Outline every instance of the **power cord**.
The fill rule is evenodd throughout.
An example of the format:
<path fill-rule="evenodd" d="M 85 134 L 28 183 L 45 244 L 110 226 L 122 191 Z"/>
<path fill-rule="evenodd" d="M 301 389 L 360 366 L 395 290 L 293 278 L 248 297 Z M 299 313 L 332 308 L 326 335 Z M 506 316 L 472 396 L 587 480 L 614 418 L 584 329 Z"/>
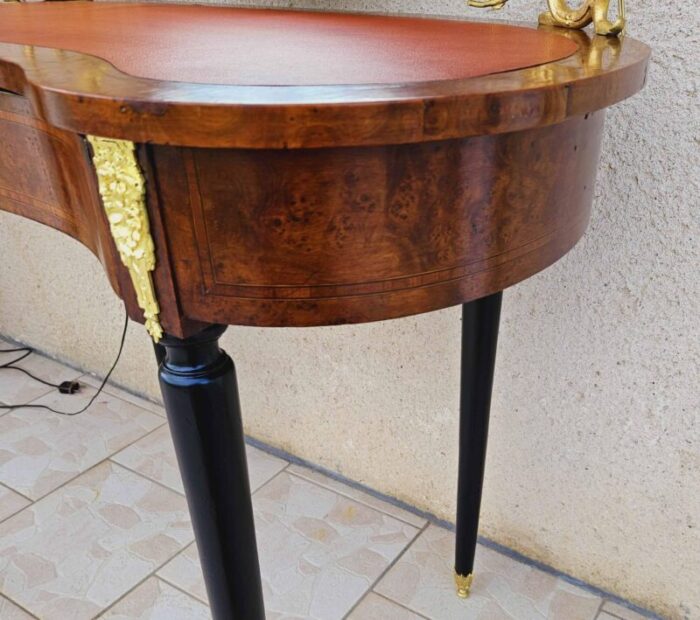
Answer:
<path fill-rule="evenodd" d="M 47 405 L 30 403 L 7 405 L 0 404 L 0 409 L 12 410 L 22 408 L 31 408 L 47 410 L 60 415 L 73 416 L 80 414 L 87 410 L 99 396 L 117 365 L 123 352 L 128 325 L 128 313 L 124 307 L 125 315 L 124 324 L 117 356 L 108 372 L 105 376 L 96 392 L 85 406 L 77 411 L 71 412 L 59 411 Z M 81 384 L 77 381 L 65 381 L 59 384 L 52 383 L 34 375 L 25 369 L 14 365 L 25 359 L 35 351 L 29 347 L 19 347 L 8 349 L 0 349 L 0 353 L 23 353 L 18 357 L 8 362 L 0 364 L 0 369 L 14 370 L 22 372 L 42 384 L 55 388 L 62 394 L 74 394 L 80 390 Z"/>
<path fill-rule="evenodd" d="M 19 357 L 6 363 L 0 364 L 0 369 L 12 369 L 23 373 L 36 381 L 48 386 L 56 388 L 62 393 L 73 393 L 79 390 L 79 383 L 76 387 L 77 382 L 73 381 L 67 381 L 60 384 L 54 384 L 48 381 L 34 375 L 25 369 L 20 367 L 14 366 L 14 364 L 18 363 L 25 359 L 35 351 L 29 347 L 20 347 L 9 349 L 0 349 L 0 353 L 17 353 L 21 352 L 24 354 Z"/>

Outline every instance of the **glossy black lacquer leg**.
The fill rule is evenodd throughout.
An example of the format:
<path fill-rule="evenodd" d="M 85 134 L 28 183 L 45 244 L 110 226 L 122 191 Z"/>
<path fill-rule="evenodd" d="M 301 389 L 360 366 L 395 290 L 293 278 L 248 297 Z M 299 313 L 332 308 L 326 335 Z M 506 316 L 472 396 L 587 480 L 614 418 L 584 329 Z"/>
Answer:
<path fill-rule="evenodd" d="M 159 343 L 154 343 L 153 346 L 157 364 L 159 368 L 161 364 L 164 360 L 166 355 L 166 351 L 164 346 Z"/>
<path fill-rule="evenodd" d="M 226 327 L 211 326 L 199 334 L 184 340 L 166 335 L 156 349 L 156 357 L 164 347 L 166 357 L 160 362 L 159 379 L 195 533 L 212 614 L 215 620 L 265 620 L 249 483 L 234 365 L 230 357 L 218 347 L 218 340 Z"/>
<path fill-rule="evenodd" d="M 465 598 L 469 595 L 473 574 L 487 442 L 489 417 L 496 353 L 502 292 L 463 305 L 459 450 L 459 461 L 456 538 L 455 577 L 458 596 Z"/>

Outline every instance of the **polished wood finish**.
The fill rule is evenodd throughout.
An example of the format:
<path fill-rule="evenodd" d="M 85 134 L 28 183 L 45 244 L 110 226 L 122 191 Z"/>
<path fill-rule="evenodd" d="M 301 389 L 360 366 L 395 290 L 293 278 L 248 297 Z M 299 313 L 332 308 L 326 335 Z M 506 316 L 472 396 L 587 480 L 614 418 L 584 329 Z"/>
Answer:
<path fill-rule="evenodd" d="M 149 178 L 149 212 L 158 255 L 155 283 L 167 330 L 182 335 L 198 330 L 201 322 L 277 326 L 355 323 L 408 315 L 462 303 L 503 289 L 548 266 L 571 248 L 584 231 L 588 220 L 604 114 L 599 112 L 550 127 L 509 134 L 400 146 L 294 150 L 190 149 L 158 146 L 142 147 L 140 158 Z M 0 129 L 9 139 L 0 143 L 0 195 L 3 207 L 63 231 L 87 245 L 106 266 L 116 292 L 127 299 L 132 319 L 141 320 L 127 276 L 116 256 L 105 219 L 98 202 L 85 144 L 76 136 L 33 119 L 23 98 L 3 93 L 0 97 Z M 38 167 L 26 166 L 29 157 Z"/>
<path fill-rule="evenodd" d="M 117 294 L 129 297 L 128 275 L 118 267 L 118 260 L 96 189 L 83 140 L 79 135 L 56 128 L 35 117 L 26 98 L 0 91 L 0 208 L 40 222 L 71 236 L 89 248 L 104 265 L 111 284 Z"/>
<path fill-rule="evenodd" d="M 128 273 L 119 259 L 99 197 L 87 147 L 81 136 L 55 127 L 37 118 L 25 98 L 0 90 L 0 209 L 32 219 L 71 236 L 87 247 L 103 264 L 112 288 L 124 301 L 131 318 L 143 323 L 143 317 Z M 163 319 L 175 334 L 193 333 L 204 327 L 200 322 L 189 319 L 180 311 L 169 265 L 170 259 L 164 245 L 163 230 L 159 214 L 155 209 L 151 214 L 152 233 L 159 248 L 158 268 L 156 282 L 158 297 L 161 302 Z M 147 169 L 148 161 L 144 158 L 141 163 Z M 156 197 L 151 195 L 152 205 L 157 203 Z"/>
<path fill-rule="evenodd" d="M 588 222 L 604 114 L 600 112 L 550 127 L 503 135 L 400 146 L 295 150 L 227 150 L 151 147 L 160 210 L 167 215 L 165 229 L 169 246 L 177 248 L 172 264 L 184 314 L 201 320 L 260 326 L 300 326 L 364 322 L 425 312 L 475 299 L 501 290 L 534 274 L 564 255 L 582 235 Z"/>
<path fill-rule="evenodd" d="M 585 33 L 543 28 L 529 32 L 536 37 L 567 37 L 578 45 L 579 52 L 553 62 L 489 75 L 367 85 L 359 73 L 354 73 L 356 83 L 317 85 L 209 85 L 130 76 L 102 59 L 77 52 L 0 43 L 0 87 L 28 97 L 35 114 L 53 125 L 72 131 L 127 139 L 138 142 L 217 148 L 306 148 L 411 143 L 517 131 L 556 123 L 606 107 L 634 94 L 643 84 L 649 52 L 646 46 L 629 38 L 621 41 L 600 37 L 590 40 Z M 40 17 L 71 8 L 72 3 L 3 6 L 1 24 L 24 11 Z M 418 76 L 440 76 L 455 63 L 448 50 L 431 71 L 411 69 Z M 90 37 L 90 19 L 75 25 L 75 41 Z M 422 66 L 415 54 L 403 60 L 414 67 Z M 12 30 L 6 26 L 0 40 L 14 40 Z M 100 10 L 100 4 L 84 3 L 82 11 Z M 490 29 L 509 29 L 509 25 L 479 26 Z M 236 14 L 240 8 L 215 9 Z M 270 38 L 264 45 L 274 48 L 276 39 Z M 177 42 L 187 51 L 187 37 Z M 212 60 L 217 58 L 217 49 L 211 49 Z M 167 10 L 178 11 L 183 7 L 169 6 Z"/>
<path fill-rule="evenodd" d="M 584 232 L 589 216 L 604 113 L 601 109 L 641 88 L 649 49 L 632 39 L 589 38 L 584 32 L 467 24 L 458 21 L 403 19 L 188 7 L 186 15 L 227 15 L 248 25 L 282 19 L 303 25 L 320 23 L 372 30 L 374 22 L 409 30 L 409 37 L 443 28 L 448 34 L 483 29 L 487 39 L 505 34 L 540 42 L 538 54 L 556 41 L 556 56 L 573 43 L 579 51 L 562 59 L 530 67 L 467 78 L 458 76 L 466 68 L 447 53 L 428 62 L 408 56 L 404 63 L 419 81 L 390 84 L 365 84 L 358 66 L 350 84 L 268 86 L 199 84 L 132 77 L 93 55 L 0 42 L 0 87 L 19 94 L 0 93 L 0 208 L 27 216 L 74 236 L 97 254 L 133 319 L 143 321 L 129 279 L 117 257 L 98 198 L 83 133 L 137 140 L 139 161 L 147 179 L 147 203 L 157 255 L 154 283 L 166 332 L 186 338 L 210 322 L 267 326 L 300 326 L 362 322 L 404 316 L 462 303 L 497 292 L 547 267 L 570 249 Z M 103 14 L 126 9 L 89 3 L 0 6 L 0 40 L 22 40 L 7 24 L 44 15 L 50 20 L 74 10 L 87 17 L 72 24 L 77 42 L 95 40 L 91 29 Z M 157 7 L 158 15 L 179 15 L 183 6 Z M 471 70 L 494 66 L 470 56 Z M 514 61 L 505 51 L 497 62 Z M 44 27 L 45 37 L 59 35 Z M 273 35 L 264 45 L 275 47 Z"/>
<path fill-rule="evenodd" d="M 0 27 L 0 41 L 75 51 L 101 58 L 128 75 L 152 79 L 203 84 L 302 86 L 366 84 L 390 85 L 442 80 L 463 79 L 529 67 L 563 59 L 577 52 L 577 44 L 553 32 L 543 33 L 530 28 L 452 20 L 360 14 L 231 8 L 210 6 L 105 3 L 95 6 L 76 1 L 67 6 L 14 7 L 4 11 Z M 81 37 L 74 36 L 82 24 L 89 24 Z"/>

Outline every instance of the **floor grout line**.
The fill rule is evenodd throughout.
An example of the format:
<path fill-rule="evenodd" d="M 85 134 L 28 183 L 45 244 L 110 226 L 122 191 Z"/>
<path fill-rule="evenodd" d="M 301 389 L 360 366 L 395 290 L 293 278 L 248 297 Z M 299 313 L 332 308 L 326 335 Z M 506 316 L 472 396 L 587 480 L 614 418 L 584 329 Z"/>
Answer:
<path fill-rule="evenodd" d="M 49 388 L 47 391 L 36 397 L 19 405 L 12 405 L 9 403 L 2 401 L 0 403 L 4 405 L 2 414 L 0 414 L 0 418 L 2 416 L 21 409 L 50 394 L 53 388 Z"/>
<path fill-rule="evenodd" d="M 0 333 L 0 340 L 4 340 L 9 345 L 13 346 L 30 347 L 33 351 L 33 355 L 45 358 L 57 363 L 71 370 L 81 373 L 81 376 L 89 375 L 96 378 L 101 382 L 105 376 L 90 370 L 82 367 L 58 355 L 53 355 L 41 350 L 34 346 L 15 339 L 6 334 Z M 163 401 L 154 400 L 147 396 L 142 392 L 137 392 L 114 381 L 110 380 L 106 385 L 111 385 L 133 396 L 145 401 L 164 407 Z"/>
<path fill-rule="evenodd" d="M 124 450 L 152 434 L 168 424 L 166 419 L 158 427 L 134 440 L 127 445 L 79 473 L 74 477 L 35 500 L 27 497 L 18 492 L 16 492 L 31 503 L 6 518 L 8 519 L 38 502 L 69 484 L 81 475 L 85 474 L 103 464 L 108 463 L 124 469 L 168 491 L 175 493 L 181 497 L 186 496 L 182 493 L 146 476 L 142 473 L 114 460 L 115 456 Z M 107 607 L 101 610 L 93 619 L 99 618 L 151 577 L 159 579 L 182 592 L 194 600 L 209 606 L 208 601 L 203 601 L 165 578 L 157 574 L 162 568 L 192 545 L 196 545 L 196 541 L 192 540 L 167 559 Z M 288 468 L 290 463 L 286 462 L 285 466 L 257 488 L 251 495 L 256 493 Z M 28 613 L 34 618 L 36 617 L 5 593 L 0 592 L 6 598 Z M 7 485 L 0 483 L 12 491 L 16 491 Z M 118 396 L 111 395 L 120 400 Z"/>
<path fill-rule="evenodd" d="M 404 501 L 374 489 L 331 470 L 257 439 L 247 434 L 245 438 L 246 443 L 267 453 L 287 461 L 291 464 L 296 464 L 328 477 L 349 487 L 366 493 L 375 498 L 404 510 L 446 529 L 453 531 L 455 526 L 448 521 L 438 517 L 434 514 L 411 505 Z"/>
<path fill-rule="evenodd" d="M 151 413 L 167 420 L 164 404 L 150 399 L 142 395 L 137 394 L 109 380 L 103 387 L 103 392 L 119 400 L 146 410 Z M 99 385 L 104 378 L 87 372 L 79 377 L 83 382 L 86 387 L 96 389 L 99 387 L 84 380 L 84 377 L 88 377 Z M 163 411 L 161 412 L 155 412 L 148 408 L 133 401 L 138 400 L 144 401 L 144 403 L 155 405 Z M 122 392 L 134 399 L 130 400 L 115 392 Z"/>
<path fill-rule="evenodd" d="M 286 472 L 286 467 L 279 471 L 259 486 L 256 490 L 251 492 L 251 497 L 255 496 L 259 492 L 268 485 L 279 476 L 284 473 L 291 476 L 290 472 Z"/>
<path fill-rule="evenodd" d="M 64 487 L 72 482 L 85 473 L 102 464 L 108 461 L 119 464 L 111 460 L 114 455 L 131 446 L 147 435 L 162 427 L 162 426 L 168 422 L 164 422 L 158 426 L 158 427 L 134 440 L 128 444 L 105 457 L 99 461 L 89 466 L 51 490 L 34 499 L 25 495 L 10 485 L 6 482 L 0 481 L 0 483 L 28 500 L 33 504 L 38 502 L 54 492 Z M 10 516 L 17 515 L 19 511 Z M 22 510 L 27 508 L 30 506 L 25 506 Z"/>
<path fill-rule="evenodd" d="M 12 405 L 8 402 L 4 401 L 0 401 L 0 404 L 2 404 L 6 407 L 13 407 L 10 409 L 4 409 L 4 413 L 9 413 L 32 403 L 39 399 L 44 397 L 52 392 L 55 388 L 50 386 L 46 386 L 46 391 L 41 393 L 41 395 L 35 397 L 25 402 L 18 406 Z M 9 366 L 11 367 L 5 367 L 0 370 L 14 370 L 19 372 L 23 372 L 15 367 Z M 77 380 L 78 377 L 72 380 Z M 36 382 L 40 384 L 42 382 Z"/>
<path fill-rule="evenodd" d="M 33 502 L 29 504 L 24 506 L 20 509 L 12 513 L 1 519 L 0 520 L 0 524 L 10 519 L 26 509 L 31 507 L 33 504 Z"/>
<path fill-rule="evenodd" d="M 380 593 L 375 590 L 372 590 L 371 593 L 378 597 L 402 608 L 417 616 L 423 620 L 430 620 L 428 617 L 411 609 L 405 605 L 386 596 Z"/>
<path fill-rule="evenodd" d="M 142 474 L 140 474 L 112 460 L 112 454 L 89 467 L 70 479 L 35 500 L 30 500 L 31 504 L 26 506 L 9 517 L 14 516 L 36 504 L 43 500 L 53 493 L 62 489 L 74 481 L 81 476 L 106 463 L 118 466 L 131 472 L 148 481 L 174 492 L 173 490 L 148 478 Z M 8 486 L 3 483 L 2 482 L 3 486 Z"/>
<path fill-rule="evenodd" d="M 13 492 L 32 503 L 33 503 L 38 500 L 34 500 L 28 496 L 10 486 L 7 483 L 0 481 L 0 486 L 1 486 Z M 4 520 L 5 519 L 0 519 L 0 521 Z"/>
<path fill-rule="evenodd" d="M 101 391 L 101 393 L 128 405 L 133 406 L 157 417 L 167 423 L 167 418 L 144 407 L 131 401 L 126 400 L 118 395 L 111 392 L 107 389 L 108 383 Z M 34 404 L 39 400 L 43 399 L 54 391 L 57 391 L 57 388 L 49 388 L 45 393 L 9 410 L 4 412 L 7 413 L 23 409 L 30 405 Z M 83 413 L 87 413 L 87 410 L 79 414 L 64 414 L 43 410 L 48 414 L 53 415 L 57 415 L 65 417 L 79 417 Z M 90 390 L 97 392 L 99 388 L 88 383 L 84 382 L 82 385 Z M 72 379 L 78 382 L 89 373 L 84 373 Z M 142 398 L 140 400 L 147 400 Z"/>
<path fill-rule="evenodd" d="M 108 461 L 112 464 L 122 468 L 162 488 L 171 492 L 175 493 L 181 497 L 186 498 L 185 493 L 174 489 L 170 487 L 159 481 L 153 479 L 149 477 L 143 473 L 136 470 L 131 467 L 114 460 L 114 455 L 104 460 Z"/>
<path fill-rule="evenodd" d="M 367 507 L 378 511 L 390 517 L 400 521 L 412 527 L 421 529 L 429 520 L 423 519 L 426 523 L 419 525 L 412 523 L 404 518 L 388 512 L 380 507 L 371 505 L 362 499 L 355 497 L 348 492 L 323 483 L 306 477 L 302 474 L 291 470 L 289 474 L 306 481 L 315 484 L 320 487 L 334 492 L 342 496 L 357 502 Z M 383 502 L 397 508 L 401 508 L 388 502 Z M 353 488 L 348 485 L 344 485 L 351 489 Z M 337 480 L 333 481 L 344 484 Z M 361 492 L 361 489 L 354 489 Z"/>
<path fill-rule="evenodd" d="M 105 608 L 100 611 L 97 615 L 93 616 L 91 620 L 95 620 L 101 617 L 131 593 L 152 577 L 161 579 L 156 573 L 194 542 L 192 541 L 179 550 L 159 565 L 145 577 Z M 168 585 L 173 585 L 168 582 L 167 581 Z M 192 598 L 192 595 L 187 594 Z"/>
<path fill-rule="evenodd" d="M 345 498 L 360 504 L 366 507 L 381 513 L 391 518 L 399 521 L 413 528 L 420 530 L 428 524 L 427 522 L 420 526 L 410 522 L 401 517 L 395 515 L 384 510 L 380 507 L 371 505 L 359 498 L 353 496 L 346 492 L 341 491 L 330 486 L 327 486 L 319 482 L 305 477 L 290 470 L 287 475 L 293 476 L 298 479 L 313 484 L 318 487 L 332 492 Z"/>
<path fill-rule="evenodd" d="M 167 417 L 163 414 L 157 413 L 141 405 L 126 399 L 112 392 L 108 389 L 111 384 L 108 381 L 102 389 L 100 393 L 106 395 L 128 405 L 136 407 L 152 415 L 153 415 L 167 423 Z M 88 388 L 97 392 L 100 388 L 99 387 L 83 381 L 82 386 Z M 78 382 L 86 376 L 93 376 L 88 373 L 85 373 L 76 378 Z M 146 402 L 150 402 L 147 399 L 140 397 L 136 397 Z M 122 389 L 117 387 L 116 389 Z"/>
<path fill-rule="evenodd" d="M 255 490 L 254 495 L 282 473 L 295 474 L 288 471 L 289 465 L 296 464 L 326 476 L 348 487 L 361 491 L 381 501 L 416 515 L 428 522 L 417 533 L 414 538 L 380 576 L 372 587 L 376 584 L 415 541 L 418 536 L 432 523 L 453 532 L 454 524 L 396 498 L 389 496 L 323 467 L 249 436 L 245 436 L 246 443 L 263 451 L 286 461 L 286 466 Z M 662 620 L 661 617 L 618 596 L 533 559 L 483 536 L 479 536 L 479 544 L 492 549 L 518 562 L 532 567 L 562 579 L 570 584 L 601 597 L 602 601 L 597 613 L 605 612 L 617 618 L 615 614 L 603 609 L 605 602 L 616 603 L 647 618 Z M 103 459 L 67 480 L 57 487 L 35 499 L 30 498 L 5 483 L 5 486 L 31 503 L 1 521 L 6 521 L 54 492 L 59 490 L 72 482 L 81 475 L 108 461 L 123 468 L 181 496 L 181 493 L 113 460 L 114 456 L 167 424 L 167 418 L 163 418 L 163 423 L 107 456 Z M 417 526 L 342 492 L 301 476 L 296 476 L 302 479 L 383 513 L 412 527 Z M 161 403 L 111 381 L 105 387 L 111 386 L 141 400 L 162 407 Z M 37 351 L 36 355 L 56 362 L 72 370 L 82 373 L 78 378 L 88 375 L 92 377 L 97 376 L 55 357 L 43 354 Z M 105 389 L 106 393 L 113 398 L 141 409 L 159 418 L 162 416 Z M 28 404 L 45 397 L 52 390 L 48 391 L 26 403 Z M 0 418 L 9 413 L 13 410 L 2 410 Z M 10 339 L 7 344 L 22 344 Z M 362 596 L 362 601 L 372 589 L 371 589 Z M 161 566 L 148 576 L 154 575 Z"/>
<path fill-rule="evenodd" d="M 186 493 L 170 487 L 162 482 L 150 477 L 144 473 L 139 471 L 128 465 L 124 464 L 114 459 L 118 454 L 161 429 L 169 424 L 165 420 L 165 423 L 142 437 L 104 459 L 129 471 L 165 489 L 176 493 L 181 496 L 186 498 Z M 283 468 L 273 474 L 270 478 L 266 480 L 256 489 L 251 491 L 251 497 L 264 486 L 270 482 L 280 474 L 286 471 L 290 464 L 288 462 Z M 286 472 L 290 475 L 294 475 L 290 472 Z"/>
<path fill-rule="evenodd" d="M 35 615 L 12 598 L 7 594 L 1 591 L 0 592 L 0 596 L 2 596 L 9 601 L 26 613 L 33 619 L 38 620 L 38 616 Z"/>
<path fill-rule="evenodd" d="M 206 601 L 202 599 L 198 596 L 192 593 L 186 591 L 180 586 L 176 584 L 166 577 L 155 573 L 155 577 L 162 580 L 169 585 L 177 589 L 185 594 L 192 599 L 205 605 L 210 608 L 210 605 L 207 597 Z M 177 554 L 173 559 L 181 554 L 194 543 L 196 546 L 196 542 L 193 542 L 184 549 Z M 206 583 L 205 585 L 205 593 L 206 591 Z"/>
<path fill-rule="evenodd" d="M 405 546 L 389 564 L 385 568 L 370 585 L 369 587 L 360 598 L 343 617 L 345 619 L 354 611 L 369 593 L 374 591 L 374 589 L 383 578 L 394 566 L 406 552 L 425 531 L 429 525 L 427 522 L 422 528 L 415 528 L 416 532 L 413 537 L 409 540 Z"/>
<path fill-rule="evenodd" d="M 32 355 L 36 357 L 47 359 L 72 371 L 82 373 L 77 377 L 71 380 L 76 380 L 83 376 L 86 372 L 81 369 L 71 366 L 63 362 L 37 351 L 34 347 L 30 347 L 33 351 L 28 357 L 20 361 L 20 364 L 31 359 Z M 55 389 L 49 386 L 44 386 L 48 389 L 40 395 L 22 404 L 22 406 L 11 409 L 3 409 L 0 417 L 15 410 L 20 409 L 25 405 L 33 403 L 37 400 L 45 396 Z M 25 347 L 29 345 L 0 336 L 0 340 L 5 342 L 11 346 L 18 346 Z M 0 404 L 10 407 L 10 403 L 0 400 Z M 10 367 L 5 370 L 17 370 L 17 368 Z M 13 355 L 9 353 L 6 355 Z M 41 382 L 36 383 L 41 384 Z"/>
<path fill-rule="evenodd" d="M 184 594 L 189 598 L 195 601 L 203 604 L 210 608 L 209 602 L 201 599 L 195 595 L 186 591 L 180 586 L 172 582 L 168 579 L 156 573 L 152 574 L 155 578 L 160 580 L 177 590 Z M 173 557 L 176 557 L 185 551 L 183 550 Z M 193 542 L 184 549 L 188 549 L 191 544 L 197 544 Z M 205 589 L 206 592 L 206 586 Z"/>
<path fill-rule="evenodd" d="M 37 503 L 51 494 L 59 490 L 80 476 L 106 463 L 112 464 L 122 468 L 154 484 L 177 494 L 183 498 L 183 495 L 159 483 L 112 460 L 110 456 L 89 467 L 76 476 L 40 498 L 16 513 L 13 516 Z M 101 616 L 141 585 L 148 579 L 153 576 L 159 578 L 156 573 L 160 570 L 168 563 L 192 544 L 195 544 L 194 539 L 186 544 L 171 556 L 169 557 L 141 580 L 108 606 L 100 611 L 97 615 L 93 616 L 93 620 Z M 33 618 L 38 618 L 26 609 L 5 592 L 0 591 L 0 594 L 25 611 L 30 614 Z M 129 445 L 136 443 L 137 439 Z M 193 598 L 191 595 L 187 595 Z"/>
<path fill-rule="evenodd" d="M 135 439 L 122 447 L 111 453 L 97 463 L 80 472 L 68 480 L 67 480 L 55 488 L 34 499 L 13 488 L 14 487 L 0 480 L 0 484 L 14 491 L 23 497 L 34 503 L 68 484 L 74 480 L 79 476 L 105 461 L 109 460 L 118 453 L 130 447 L 142 439 L 158 430 L 168 423 L 164 418 L 158 426 Z M 136 407 L 160 419 L 163 417 L 144 408 L 129 402 L 113 394 L 109 394 L 112 398 Z M 32 404 L 45 396 L 50 392 L 47 393 L 30 401 L 25 404 Z M 62 415 L 52 412 L 45 412 L 50 415 Z M 78 416 L 70 416 L 78 419 L 83 414 L 78 414 Z M 87 373 L 84 373 L 75 379 L 78 380 Z M 92 386 L 87 386 L 93 389 L 97 389 Z"/>
<path fill-rule="evenodd" d="M 250 436 L 246 435 L 246 443 L 272 455 L 324 475 L 347 486 L 362 491 L 375 498 L 414 514 L 441 528 L 454 532 L 455 524 L 434 514 L 411 505 L 404 501 L 381 492 L 324 467 Z M 537 569 L 547 574 L 560 578 L 566 582 L 587 592 L 600 597 L 607 601 L 618 604 L 651 620 L 664 620 L 661 616 L 649 610 L 639 606 L 613 593 L 574 577 L 543 562 L 534 559 L 484 536 L 479 534 L 478 543 L 520 563 Z"/>
<path fill-rule="evenodd" d="M 623 620 L 625 619 L 610 611 L 606 610 L 602 608 L 604 605 L 606 601 L 604 600 L 598 612 L 598 616 L 599 616 L 603 613 L 604 613 L 616 619 L 617 620 Z"/>
<path fill-rule="evenodd" d="M 155 429 L 114 453 L 83 473 L 86 473 L 91 469 L 105 463 L 109 463 L 122 468 L 160 487 L 184 497 L 182 494 L 139 473 L 117 462 L 112 460 L 112 457 L 164 426 L 168 422 L 164 422 Z M 94 620 L 100 617 L 151 577 L 157 577 L 156 573 L 194 542 L 194 540 L 186 544 L 152 571 L 144 578 L 117 599 L 107 607 L 101 610 L 93 619 Z"/>

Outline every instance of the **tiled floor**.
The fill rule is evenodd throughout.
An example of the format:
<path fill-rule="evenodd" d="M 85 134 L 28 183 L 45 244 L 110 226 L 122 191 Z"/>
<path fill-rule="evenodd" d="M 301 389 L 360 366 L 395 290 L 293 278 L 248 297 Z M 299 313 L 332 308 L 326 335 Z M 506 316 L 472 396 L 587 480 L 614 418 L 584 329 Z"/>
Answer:
<path fill-rule="evenodd" d="M 101 617 L 113 619 L 205 620 L 210 618 L 199 562 L 166 421 L 161 408 L 109 386 L 88 411 L 72 418 L 41 410 L 0 411 L 0 620 L 77 620 Z M 409 512 L 315 472 L 249 447 L 248 456 L 267 615 L 268 619 L 433 620 L 536 620 L 635 620 L 643 617 L 544 572 L 483 547 L 477 553 L 477 575 L 470 600 L 459 600 L 454 593 L 451 565 L 453 534 Z M 20 373 L 0 372 L 0 402 L 35 401 L 74 411 L 94 393 L 95 379 L 82 378 L 90 386 L 81 396 L 61 397 Z M 74 378 L 77 372 L 35 355 L 23 366 L 53 380 Z"/>

